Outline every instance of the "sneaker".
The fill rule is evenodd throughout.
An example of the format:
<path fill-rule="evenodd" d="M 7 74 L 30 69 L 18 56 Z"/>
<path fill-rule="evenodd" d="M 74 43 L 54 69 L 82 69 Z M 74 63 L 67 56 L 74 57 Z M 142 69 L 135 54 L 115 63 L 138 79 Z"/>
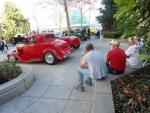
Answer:
<path fill-rule="evenodd" d="M 96 79 L 96 81 L 101 81 L 106 79 L 106 76 L 101 78 Z"/>
<path fill-rule="evenodd" d="M 94 85 L 92 84 L 92 80 L 93 79 L 89 78 L 85 81 L 85 85 L 86 84 L 90 86 Z"/>
<path fill-rule="evenodd" d="M 75 87 L 75 89 L 80 91 L 83 92 L 84 92 L 84 87 L 82 85 L 82 87 L 78 85 Z"/>

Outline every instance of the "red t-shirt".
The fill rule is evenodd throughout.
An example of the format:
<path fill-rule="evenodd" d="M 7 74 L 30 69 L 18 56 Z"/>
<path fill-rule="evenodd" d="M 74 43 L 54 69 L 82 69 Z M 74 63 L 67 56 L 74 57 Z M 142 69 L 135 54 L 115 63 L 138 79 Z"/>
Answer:
<path fill-rule="evenodd" d="M 118 71 L 123 71 L 125 69 L 126 65 L 126 55 L 124 50 L 120 48 L 115 48 L 111 50 L 110 50 L 107 55 L 107 62 L 106 63 L 108 64 L 114 69 Z"/>

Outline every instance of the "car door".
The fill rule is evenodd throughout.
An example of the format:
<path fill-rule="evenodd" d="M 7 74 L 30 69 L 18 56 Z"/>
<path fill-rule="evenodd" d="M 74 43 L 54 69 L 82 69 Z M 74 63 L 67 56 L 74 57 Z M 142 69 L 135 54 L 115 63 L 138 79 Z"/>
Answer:
<path fill-rule="evenodd" d="M 29 37 L 28 39 L 29 43 L 27 45 L 26 50 L 26 54 L 29 61 L 33 61 L 31 60 L 36 61 L 40 59 L 39 56 L 38 49 L 39 47 L 37 43 L 36 44 L 37 41 L 35 37 Z"/>

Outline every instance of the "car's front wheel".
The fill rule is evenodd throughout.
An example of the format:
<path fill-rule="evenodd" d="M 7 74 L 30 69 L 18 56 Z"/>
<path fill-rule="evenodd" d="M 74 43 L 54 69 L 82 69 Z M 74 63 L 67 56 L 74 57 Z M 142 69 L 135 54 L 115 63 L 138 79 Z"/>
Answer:
<path fill-rule="evenodd" d="M 56 63 L 57 60 L 54 54 L 50 52 L 47 52 L 46 54 L 45 52 L 44 59 L 46 63 L 51 65 Z"/>

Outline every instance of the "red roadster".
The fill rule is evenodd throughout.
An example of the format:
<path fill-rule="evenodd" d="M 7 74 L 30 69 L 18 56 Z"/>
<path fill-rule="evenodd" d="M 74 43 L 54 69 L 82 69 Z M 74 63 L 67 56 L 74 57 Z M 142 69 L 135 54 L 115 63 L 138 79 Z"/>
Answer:
<path fill-rule="evenodd" d="M 13 57 L 18 60 L 22 62 L 40 61 L 44 61 L 48 64 L 53 64 L 57 62 L 59 60 L 63 60 L 72 54 L 73 49 L 64 41 L 56 38 L 54 36 L 52 33 L 43 33 L 39 34 L 34 34 L 26 36 L 24 40 L 24 44 L 21 45 L 16 48 L 16 50 L 8 54 L 8 58 Z"/>
<path fill-rule="evenodd" d="M 58 38 L 65 41 L 72 47 L 76 49 L 78 49 L 80 46 L 80 38 L 79 37 L 71 36 L 63 36 L 61 37 L 56 37 Z"/>

